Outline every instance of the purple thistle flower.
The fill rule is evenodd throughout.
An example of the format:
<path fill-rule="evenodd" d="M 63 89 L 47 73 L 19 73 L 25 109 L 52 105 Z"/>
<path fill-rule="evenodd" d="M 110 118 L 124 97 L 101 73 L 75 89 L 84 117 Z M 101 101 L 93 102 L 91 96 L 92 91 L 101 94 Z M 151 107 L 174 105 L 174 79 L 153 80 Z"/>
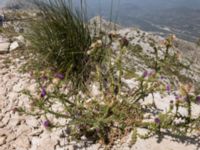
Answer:
<path fill-rule="evenodd" d="M 55 77 L 60 79 L 61 80 L 62 80 L 66 77 L 62 74 L 59 73 L 55 74 Z"/>
<path fill-rule="evenodd" d="M 180 100 L 181 97 L 179 95 L 175 95 L 175 99 L 178 100 Z"/>
<path fill-rule="evenodd" d="M 200 96 L 197 96 L 196 99 L 196 103 L 199 104 L 200 104 Z"/>
<path fill-rule="evenodd" d="M 46 92 L 45 88 L 43 86 L 41 92 L 41 97 L 45 97 L 47 93 Z"/>
<path fill-rule="evenodd" d="M 166 90 L 169 94 L 171 90 L 171 86 L 169 84 L 166 86 Z"/>
<path fill-rule="evenodd" d="M 161 122 L 159 118 L 155 118 L 154 121 L 156 124 L 160 124 Z"/>
<path fill-rule="evenodd" d="M 51 126 L 51 124 L 49 120 L 45 120 L 43 123 L 44 127 L 47 128 Z"/>
<path fill-rule="evenodd" d="M 148 75 L 148 71 L 146 69 L 143 74 L 143 78 L 146 78 Z"/>

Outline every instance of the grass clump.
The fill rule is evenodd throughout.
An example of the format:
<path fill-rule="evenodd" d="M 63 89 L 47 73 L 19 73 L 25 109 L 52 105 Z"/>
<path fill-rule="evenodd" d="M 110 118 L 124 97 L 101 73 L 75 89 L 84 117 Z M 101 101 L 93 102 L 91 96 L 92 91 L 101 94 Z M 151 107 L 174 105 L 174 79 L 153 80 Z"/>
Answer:
<path fill-rule="evenodd" d="M 77 11 L 73 10 L 72 5 L 70 1 L 58 0 L 50 0 L 46 1 L 40 0 L 34 2 L 41 14 L 40 18 L 33 21 L 30 27 L 30 32 L 27 36 L 29 40 L 30 40 L 32 44 L 33 54 L 37 55 L 37 60 L 41 65 L 42 63 L 44 68 L 48 67 L 52 67 L 59 71 L 64 73 L 68 70 L 69 75 L 68 77 L 72 79 L 75 78 L 74 82 L 78 83 L 78 82 L 86 80 L 91 66 L 90 65 L 91 60 L 87 54 L 87 52 L 91 44 L 91 40 L 90 33 L 87 26 L 84 21 L 85 21 L 85 16 L 83 11 Z"/>

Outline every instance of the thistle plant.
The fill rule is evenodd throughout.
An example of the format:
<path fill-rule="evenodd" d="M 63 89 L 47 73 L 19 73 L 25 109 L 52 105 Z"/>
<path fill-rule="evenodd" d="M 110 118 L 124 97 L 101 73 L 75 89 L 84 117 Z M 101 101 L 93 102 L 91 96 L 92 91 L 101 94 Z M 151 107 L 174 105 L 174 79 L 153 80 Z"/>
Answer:
<path fill-rule="evenodd" d="M 42 61 L 45 67 L 39 67 L 33 74 L 38 84 L 38 91 L 37 96 L 29 91 L 24 91 L 24 94 L 28 95 L 32 103 L 30 110 L 23 108 L 17 108 L 16 110 L 30 115 L 43 116 L 47 119 L 43 120 L 44 128 L 54 128 L 52 127 L 62 128 L 67 127 L 70 138 L 76 140 L 80 140 L 83 136 L 96 142 L 112 145 L 114 141 L 123 137 L 132 132 L 132 144 L 135 143 L 138 137 L 145 138 L 155 135 L 161 135 L 163 131 L 181 135 L 189 133 L 198 130 L 200 122 L 200 117 L 194 118 L 192 115 L 192 103 L 200 104 L 200 97 L 198 92 L 192 92 L 191 86 L 188 81 L 192 81 L 187 76 L 180 73 L 181 69 L 189 69 L 190 66 L 186 65 L 176 58 L 176 52 L 170 53 L 173 48 L 173 38 L 167 38 L 164 44 L 165 50 L 162 52 L 153 40 L 151 44 L 154 50 L 153 57 L 145 53 L 140 45 L 132 45 L 127 38 L 122 36 L 112 37 L 112 34 L 101 33 L 101 37 L 94 40 L 90 38 L 90 33 L 86 24 L 74 14 L 71 7 L 64 5 L 64 1 L 52 3 L 50 2 L 41 6 L 41 9 L 43 14 L 42 19 L 48 22 L 43 25 L 39 22 L 39 28 L 36 27 L 31 34 L 35 34 L 33 41 L 33 46 L 37 53 L 38 60 Z M 167 111 L 159 110 L 154 100 L 154 95 L 158 93 L 163 97 L 174 94 L 174 98 L 170 103 Z M 141 60 L 144 64 L 146 68 L 141 68 L 140 73 L 136 72 L 137 68 L 132 68 L 126 65 L 128 59 L 127 58 L 130 53 Z M 128 76 L 135 81 L 136 85 L 133 89 L 129 89 L 124 85 L 123 81 Z M 84 85 L 84 90 L 77 88 L 77 84 L 73 84 L 73 81 L 77 83 L 81 81 L 80 78 L 88 81 Z M 98 83 L 98 91 L 97 96 L 92 95 L 92 88 L 94 83 Z M 149 132 L 145 135 L 141 135 L 137 132 L 137 128 L 145 128 Z M 149 96 L 153 96 L 153 104 L 144 104 Z M 110 46 L 117 41 L 119 43 L 117 52 Z M 109 43 L 103 43 L 103 36 L 112 39 Z M 181 107 L 187 109 L 187 116 L 180 113 Z M 145 115 L 150 111 L 150 118 L 154 120 L 146 121 Z M 59 123 L 60 118 L 65 119 L 66 122 Z M 58 120 L 50 121 L 52 116 Z M 39 32 L 42 28 L 45 31 Z M 41 41 L 45 42 L 41 44 Z"/>
<path fill-rule="evenodd" d="M 39 84 L 39 91 L 40 97 L 33 97 L 33 95 L 27 91 L 24 92 L 28 94 L 33 101 L 32 106 L 35 111 L 35 115 L 45 115 L 48 119 L 44 121 L 44 125 L 46 128 L 53 127 L 60 127 L 69 126 L 71 139 L 79 140 L 83 136 L 105 144 L 112 144 L 115 140 L 124 136 L 133 130 L 133 141 L 138 137 L 145 138 L 157 134 L 161 134 L 161 129 L 166 129 L 177 134 L 186 134 L 190 129 L 194 130 L 193 126 L 197 126 L 199 122 L 191 117 L 191 102 L 199 103 L 199 96 L 194 96 L 190 95 L 190 91 L 183 89 L 182 95 L 186 97 L 185 101 L 180 101 L 181 96 L 177 96 L 175 103 L 171 102 L 169 110 L 164 113 L 157 113 L 154 122 L 143 122 L 145 112 L 149 109 L 157 109 L 156 105 L 143 107 L 140 102 L 141 100 L 145 101 L 146 97 L 157 92 L 171 94 L 175 85 L 171 82 L 165 82 L 173 79 L 169 76 L 164 76 L 158 71 L 156 72 L 153 67 L 151 71 L 145 70 L 141 76 L 135 77 L 139 84 L 137 88 L 131 93 L 125 93 L 121 90 L 122 86 L 122 79 L 124 76 L 124 65 L 122 60 L 128 49 L 127 44 L 125 45 L 122 43 L 119 48 L 121 51 L 115 55 L 111 49 L 107 49 L 107 52 L 110 53 L 108 59 L 104 59 L 104 63 L 96 65 L 96 74 L 91 79 L 100 83 L 100 97 L 95 97 L 91 96 L 89 89 L 87 91 L 83 91 L 84 97 L 79 90 L 70 85 L 67 74 L 65 75 L 59 73 L 55 73 L 54 70 L 46 72 L 44 77 L 44 73 L 40 73 L 36 74 Z M 58 118 L 62 118 L 66 119 L 66 124 L 60 124 L 57 122 L 50 122 L 48 118 L 50 114 Z M 135 131 L 137 127 L 147 128 L 149 131 L 147 135 L 141 135 Z M 180 107 L 184 107 L 187 108 L 188 116 L 184 116 L 178 112 Z M 61 111 L 56 111 L 52 108 L 55 103 L 60 103 L 62 107 Z M 34 114 L 23 109 L 18 109 L 18 110 L 28 114 Z M 178 119 L 182 119 L 181 123 L 173 122 Z M 113 62 L 112 57 L 119 58 Z M 106 63 L 106 72 L 104 72 Z M 162 67 L 161 70 L 166 69 Z"/>

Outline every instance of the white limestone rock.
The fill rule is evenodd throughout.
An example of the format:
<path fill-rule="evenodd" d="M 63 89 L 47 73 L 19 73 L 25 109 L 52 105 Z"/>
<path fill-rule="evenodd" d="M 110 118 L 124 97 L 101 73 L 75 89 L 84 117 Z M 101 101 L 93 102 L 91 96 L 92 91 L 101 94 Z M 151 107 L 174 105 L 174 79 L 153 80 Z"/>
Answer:
<path fill-rule="evenodd" d="M 14 42 L 10 44 L 9 51 L 11 52 L 15 50 L 20 47 L 19 43 L 16 41 L 14 41 Z"/>
<path fill-rule="evenodd" d="M 131 90 L 136 87 L 137 87 L 138 83 L 136 80 L 132 79 L 126 79 L 122 78 L 122 83 L 126 84 L 124 85 L 126 86 Z"/>
<path fill-rule="evenodd" d="M 95 97 L 99 96 L 101 94 L 100 91 L 99 87 L 100 87 L 99 83 L 95 82 L 97 83 L 93 83 L 91 86 L 91 90 L 89 91 L 91 91 L 91 95 Z"/>
<path fill-rule="evenodd" d="M 13 38 L 12 40 L 18 42 L 19 45 L 22 46 L 26 45 L 26 43 L 25 38 L 21 35 L 18 36 Z"/>
<path fill-rule="evenodd" d="M 9 52 L 10 44 L 9 42 L 2 42 L 4 43 L 0 43 L 0 54 L 4 54 Z"/>

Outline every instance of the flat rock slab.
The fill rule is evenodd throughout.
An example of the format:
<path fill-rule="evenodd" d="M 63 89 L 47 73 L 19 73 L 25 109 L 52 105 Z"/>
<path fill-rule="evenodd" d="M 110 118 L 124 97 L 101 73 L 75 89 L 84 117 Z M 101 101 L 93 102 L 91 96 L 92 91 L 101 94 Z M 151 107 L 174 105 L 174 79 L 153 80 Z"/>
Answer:
<path fill-rule="evenodd" d="M 0 42 L 0 54 L 4 54 L 9 52 L 10 43 L 8 42 Z"/>

